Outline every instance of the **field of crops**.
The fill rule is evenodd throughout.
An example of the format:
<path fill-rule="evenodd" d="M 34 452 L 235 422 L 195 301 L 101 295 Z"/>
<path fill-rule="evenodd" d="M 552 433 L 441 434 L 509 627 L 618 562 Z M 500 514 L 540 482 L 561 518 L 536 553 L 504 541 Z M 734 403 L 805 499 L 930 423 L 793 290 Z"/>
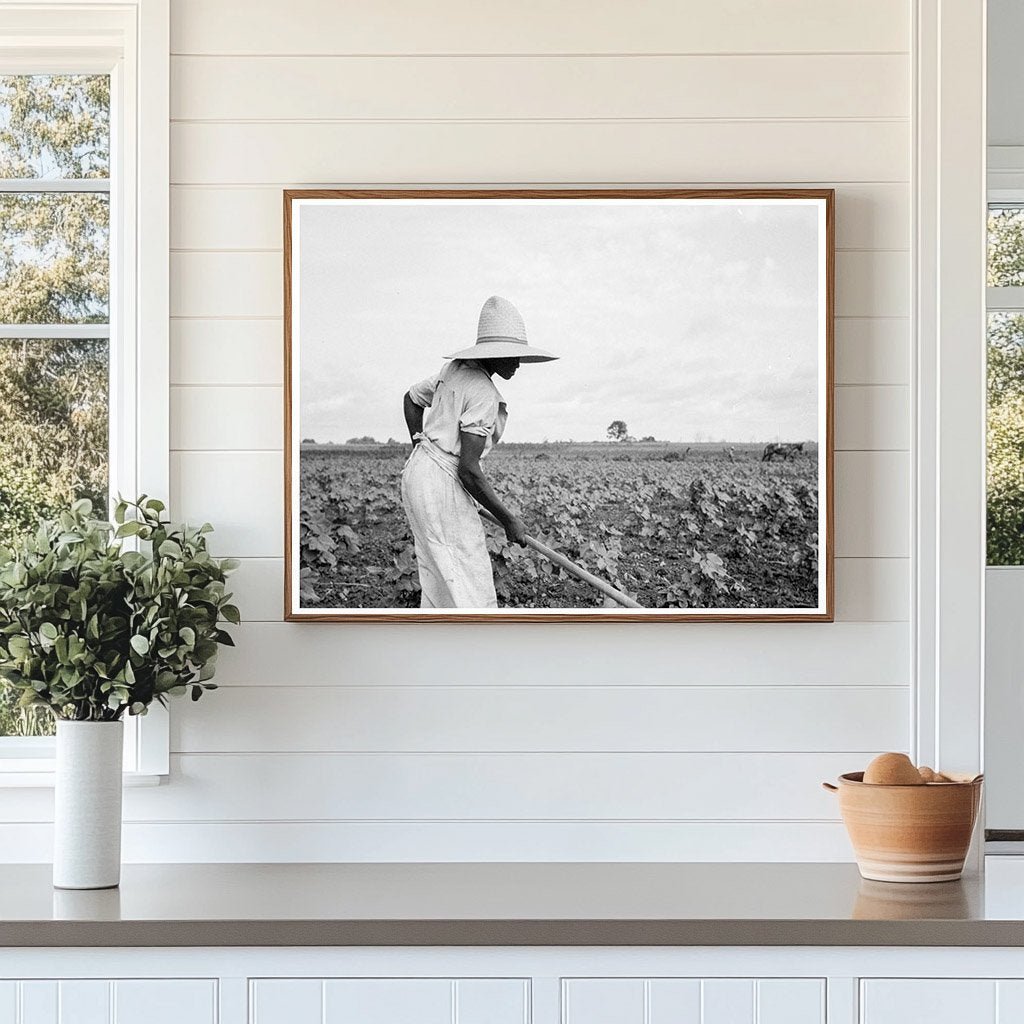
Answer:
<path fill-rule="evenodd" d="M 763 445 L 688 445 L 613 442 L 499 445 L 483 464 L 499 496 L 522 517 L 530 534 L 651 608 L 731 608 L 814 607 L 817 601 L 818 537 L 817 452 L 813 444 L 791 459 L 762 462 Z M 419 587 L 412 539 L 400 501 L 400 475 L 409 450 L 408 445 L 304 445 L 300 457 L 301 606 L 305 608 L 402 608 L 419 606 Z M 487 526 L 499 605 L 512 608 L 587 608 L 601 605 L 601 595 L 525 548 L 508 546 L 503 531 Z"/>

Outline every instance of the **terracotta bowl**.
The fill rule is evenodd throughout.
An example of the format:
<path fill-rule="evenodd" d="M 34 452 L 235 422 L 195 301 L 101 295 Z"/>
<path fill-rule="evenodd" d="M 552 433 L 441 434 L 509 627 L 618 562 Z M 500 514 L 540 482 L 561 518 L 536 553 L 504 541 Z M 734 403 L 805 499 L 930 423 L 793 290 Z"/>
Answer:
<path fill-rule="evenodd" d="M 838 793 L 841 814 L 851 840 L 860 872 L 864 878 L 878 881 L 923 883 L 956 880 L 961 876 L 980 805 L 982 776 L 957 776 L 958 781 L 905 786 L 865 784 L 862 771 L 840 775 L 838 787 L 824 782 L 825 789 Z"/>

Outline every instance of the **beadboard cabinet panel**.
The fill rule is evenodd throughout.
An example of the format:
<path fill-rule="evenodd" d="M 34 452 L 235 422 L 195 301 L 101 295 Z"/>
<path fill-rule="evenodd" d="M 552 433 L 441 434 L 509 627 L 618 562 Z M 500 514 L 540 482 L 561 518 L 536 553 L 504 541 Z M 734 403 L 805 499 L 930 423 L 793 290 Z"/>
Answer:
<path fill-rule="evenodd" d="M 85 979 L 0 981 L 0 1024 L 184 1024 L 217 1024 L 217 981 L 213 979 Z"/>
<path fill-rule="evenodd" d="M 444 979 L 346 979 L 324 981 L 324 1001 L 323 1024 L 450 1024 L 454 1020 L 452 983 Z"/>
<path fill-rule="evenodd" d="M 1002 1020 L 997 1014 L 997 982 L 985 979 L 938 979 L 916 980 L 912 979 L 884 980 L 873 979 L 861 982 L 861 1024 L 977 1024 L 1012 1024 L 1012 1020 Z"/>
<path fill-rule="evenodd" d="M 453 1024 L 522 1024 L 530 1018 L 529 981 L 518 979 L 368 978 L 364 979 L 254 979 L 250 981 L 250 1024 Z"/>
<path fill-rule="evenodd" d="M 311 978 L 260 978 L 250 979 L 248 996 L 249 1010 L 249 1024 L 323 1024 L 323 980 Z"/>
<path fill-rule="evenodd" d="M 715 978 L 705 979 L 570 979 L 563 982 L 563 1018 L 566 1024 L 825 1024 L 825 982 L 820 979 L 767 979 Z"/>

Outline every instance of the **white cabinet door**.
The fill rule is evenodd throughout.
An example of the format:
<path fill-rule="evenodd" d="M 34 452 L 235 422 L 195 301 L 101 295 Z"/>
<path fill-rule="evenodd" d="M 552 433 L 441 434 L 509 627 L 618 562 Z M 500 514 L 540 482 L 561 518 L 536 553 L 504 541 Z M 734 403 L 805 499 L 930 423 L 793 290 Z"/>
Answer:
<path fill-rule="evenodd" d="M 323 1024 L 452 1024 L 452 983 L 443 979 L 389 979 L 355 980 L 328 980 L 324 983 Z"/>
<path fill-rule="evenodd" d="M 654 979 L 566 979 L 563 983 L 563 1019 L 566 1024 L 825 1024 L 825 984 L 823 979 Z"/>
<path fill-rule="evenodd" d="M 415 979 L 283 979 L 261 978 L 250 981 L 250 1024 L 450 1024 L 454 1019 L 460 1024 L 521 1024 L 528 1018 L 529 984 L 525 979 L 461 979 L 439 978 Z"/>
<path fill-rule="evenodd" d="M 217 1024 L 217 982 L 211 979 L 137 980 L 90 979 L 86 980 L 58 980 L 0 981 L 0 1024 L 183 1024 Z"/>
<path fill-rule="evenodd" d="M 861 1024 L 1020 1024 L 1024 1019 L 1024 981 L 1016 980 L 962 979 L 863 980 L 861 990 Z"/>

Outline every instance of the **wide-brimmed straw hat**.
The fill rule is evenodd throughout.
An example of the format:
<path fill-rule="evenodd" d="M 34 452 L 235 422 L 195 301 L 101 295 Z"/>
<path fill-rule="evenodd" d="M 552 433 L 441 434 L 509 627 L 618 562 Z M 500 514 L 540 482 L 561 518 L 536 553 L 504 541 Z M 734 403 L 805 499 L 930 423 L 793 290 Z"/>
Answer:
<path fill-rule="evenodd" d="M 522 316 L 511 302 L 499 296 L 492 296 L 485 301 L 480 314 L 477 341 L 475 345 L 446 357 L 450 359 L 493 359 L 516 358 L 523 362 L 542 362 L 560 358 L 544 350 L 531 346 L 527 342 L 525 326 Z"/>

